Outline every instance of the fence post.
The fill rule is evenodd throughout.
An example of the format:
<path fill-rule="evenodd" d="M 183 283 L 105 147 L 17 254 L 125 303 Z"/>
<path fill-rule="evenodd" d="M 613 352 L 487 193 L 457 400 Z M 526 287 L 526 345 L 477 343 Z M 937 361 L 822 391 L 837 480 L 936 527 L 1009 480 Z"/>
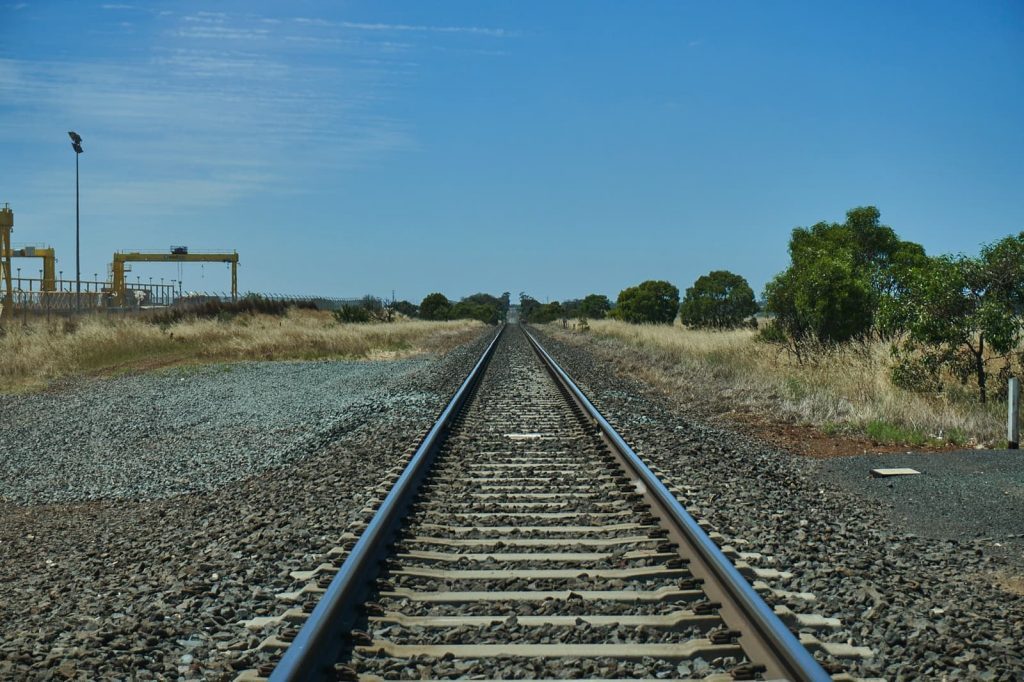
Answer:
<path fill-rule="evenodd" d="M 1020 423 L 1019 419 L 1020 387 L 1020 380 L 1016 377 L 1009 378 L 1008 401 L 1008 447 L 1011 449 L 1019 449 L 1020 441 Z"/>

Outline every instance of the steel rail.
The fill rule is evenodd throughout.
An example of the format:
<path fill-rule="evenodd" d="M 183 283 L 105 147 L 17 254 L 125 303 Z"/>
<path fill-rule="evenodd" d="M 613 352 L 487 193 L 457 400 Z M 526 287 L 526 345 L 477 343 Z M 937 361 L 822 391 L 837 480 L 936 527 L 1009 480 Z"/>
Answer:
<path fill-rule="evenodd" d="M 271 682 L 316 680 L 330 677 L 335 663 L 345 643 L 343 636 L 352 626 L 358 616 L 358 611 L 380 569 L 380 560 L 415 494 L 453 420 L 478 383 L 505 329 L 503 324 L 454 396 L 423 440 L 349 554 L 312 612 L 272 673 Z"/>
<path fill-rule="evenodd" d="M 524 325 L 523 330 L 531 344 L 552 375 L 599 428 L 603 437 L 620 455 L 622 460 L 643 484 L 648 499 L 653 499 L 669 522 L 673 524 L 714 583 L 705 587 L 719 588 L 737 608 L 740 620 L 740 643 L 753 662 L 765 665 L 767 676 L 807 682 L 829 682 L 831 677 L 757 593 L 720 549 L 646 464 L 624 440 Z M 700 570 L 694 562 L 690 567 L 696 573 Z M 728 618 L 723 606 L 723 617 Z M 766 660 L 755 660 L 766 655 Z"/>

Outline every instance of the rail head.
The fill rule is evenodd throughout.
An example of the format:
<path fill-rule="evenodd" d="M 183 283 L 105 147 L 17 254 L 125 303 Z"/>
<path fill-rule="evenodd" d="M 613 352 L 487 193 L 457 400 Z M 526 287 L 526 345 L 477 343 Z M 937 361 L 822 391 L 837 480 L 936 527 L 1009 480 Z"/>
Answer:
<path fill-rule="evenodd" d="M 640 457 L 618 433 L 545 349 L 531 332 L 523 327 L 524 332 L 535 350 L 556 380 L 566 389 L 581 408 L 599 428 L 605 438 L 618 452 L 627 465 L 642 483 L 694 550 L 720 587 L 729 595 L 751 628 L 757 651 L 769 651 L 774 660 L 768 662 L 768 675 L 782 675 L 787 679 L 803 682 L 828 682 L 832 678 L 747 581 L 728 558 Z"/>
<path fill-rule="evenodd" d="M 408 462 L 402 473 L 383 501 L 295 638 L 286 650 L 270 677 L 271 682 L 294 682 L 328 678 L 343 647 L 343 636 L 358 616 L 358 610 L 379 571 L 379 561 L 424 477 L 448 428 L 476 386 L 505 329 L 502 325 Z"/>

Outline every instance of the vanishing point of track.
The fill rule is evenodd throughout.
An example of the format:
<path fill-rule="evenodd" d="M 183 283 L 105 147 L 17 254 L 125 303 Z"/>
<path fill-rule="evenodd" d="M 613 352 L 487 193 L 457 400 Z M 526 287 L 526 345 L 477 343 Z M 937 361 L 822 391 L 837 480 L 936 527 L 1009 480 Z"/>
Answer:
<path fill-rule="evenodd" d="M 391 488 L 344 548 L 341 566 L 326 564 L 306 575 L 313 583 L 295 596 L 304 607 L 291 610 L 283 618 L 294 625 L 275 639 L 285 652 L 274 670 L 253 671 L 255 677 L 271 674 L 271 680 L 339 679 L 548 678 L 832 679 L 739 572 L 750 567 L 726 556 L 529 333 L 516 324 L 499 331 L 461 388 L 402 470 L 390 477 Z"/>

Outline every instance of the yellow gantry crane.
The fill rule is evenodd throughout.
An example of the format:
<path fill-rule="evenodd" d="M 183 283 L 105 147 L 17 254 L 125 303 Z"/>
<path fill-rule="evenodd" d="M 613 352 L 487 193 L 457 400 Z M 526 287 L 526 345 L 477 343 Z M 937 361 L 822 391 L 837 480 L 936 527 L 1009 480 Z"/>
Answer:
<path fill-rule="evenodd" d="M 13 258 L 41 258 L 43 262 L 43 272 L 40 290 L 44 292 L 56 292 L 56 258 L 54 249 L 49 247 L 36 247 L 30 246 L 17 249 L 11 249 L 11 235 L 14 223 L 13 212 L 6 202 L 0 209 L 0 289 L 2 289 L 2 302 L 0 302 L 0 317 L 5 309 L 9 314 L 13 312 L 13 282 L 11 262 Z"/>
<path fill-rule="evenodd" d="M 125 263 L 136 262 L 222 262 L 231 264 L 231 291 L 232 301 L 237 300 L 237 268 L 239 261 L 237 252 L 227 253 L 189 253 L 187 247 L 172 247 L 168 253 L 118 252 L 113 255 L 112 272 L 112 286 L 113 306 L 125 306 L 127 291 L 125 280 Z"/>
<path fill-rule="evenodd" d="M 48 247 L 38 247 L 28 246 L 18 249 L 8 250 L 9 257 L 18 258 L 41 258 L 43 262 L 43 272 L 40 290 L 46 292 L 52 292 L 56 291 L 56 260 L 54 248 Z"/>

